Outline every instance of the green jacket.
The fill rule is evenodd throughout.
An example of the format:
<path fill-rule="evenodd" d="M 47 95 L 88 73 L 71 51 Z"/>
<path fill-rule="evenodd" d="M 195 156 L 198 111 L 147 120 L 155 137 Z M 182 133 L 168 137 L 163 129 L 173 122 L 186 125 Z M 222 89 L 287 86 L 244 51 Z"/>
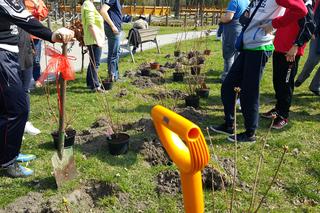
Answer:
<path fill-rule="evenodd" d="M 84 41 L 85 45 L 90 45 L 97 44 L 92 34 L 89 30 L 89 26 L 92 25 L 98 33 L 97 38 L 105 40 L 104 27 L 104 20 L 103 18 L 97 10 L 94 5 L 90 0 L 86 0 L 83 4 L 81 9 L 82 21 L 84 37 Z"/>

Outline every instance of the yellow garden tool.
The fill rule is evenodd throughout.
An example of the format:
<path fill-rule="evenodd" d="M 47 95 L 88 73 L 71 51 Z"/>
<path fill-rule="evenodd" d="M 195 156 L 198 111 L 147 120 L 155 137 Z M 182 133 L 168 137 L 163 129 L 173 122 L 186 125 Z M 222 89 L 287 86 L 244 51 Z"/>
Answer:
<path fill-rule="evenodd" d="M 158 105 L 153 108 L 151 113 L 157 133 L 162 143 L 170 157 L 177 166 L 180 172 L 185 211 L 187 213 L 204 213 L 204 206 L 202 185 L 201 170 L 208 164 L 210 156 L 205 139 L 199 127 L 188 120 L 172 111 L 161 106 Z"/>

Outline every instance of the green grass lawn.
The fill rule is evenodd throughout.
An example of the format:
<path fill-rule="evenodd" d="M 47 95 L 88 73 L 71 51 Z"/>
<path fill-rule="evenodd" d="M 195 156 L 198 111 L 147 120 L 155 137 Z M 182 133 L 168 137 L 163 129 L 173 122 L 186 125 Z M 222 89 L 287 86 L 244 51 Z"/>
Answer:
<path fill-rule="evenodd" d="M 35 176 L 24 179 L 13 179 L 5 177 L 0 177 L 0 207 L 4 207 L 17 198 L 25 195 L 31 191 L 35 192 L 39 191 L 48 197 L 58 194 L 63 195 L 80 186 L 83 181 L 93 179 L 103 181 L 110 181 L 119 185 L 123 191 L 129 194 L 130 200 L 128 205 L 124 206 L 116 199 L 102 199 L 99 203 L 105 212 L 138 212 L 139 204 L 144 203 L 144 212 L 181 212 L 181 195 L 173 196 L 163 194 L 159 196 L 155 191 L 157 174 L 166 169 L 175 169 L 175 166 L 158 166 L 152 167 L 146 163 L 141 155 L 131 150 L 127 155 L 116 157 L 111 156 L 106 150 L 100 150 L 96 153 L 88 157 L 84 157 L 81 147 L 76 145 L 75 152 L 78 169 L 80 173 L 79 178 L 58 191 L 54 188 L 54 179 L 52 175 L 51 158 L 54 151 L 50 134 L 56 127 L 49 114 L 46 97 L 42 89 L 37 89 L 31 93 L 31 112 L 30 119 L 34 125 L 42 130 L 42 134 L 35 137 L 27 136 L 23 143 L 22 152 L 36 154 L 38 159 L 30 164 L 30 168 L 35 169 Z M 319 212 L 320 208 L 315 203 L 320 203 L 320 152 L 320 106 L 319 97 L 313 96 L 308 90 L 309 79 L 302 87 L 296 90 L 292 105 L 289 124 L 285 129 L 280 131 L 272 130 L 264 156 L 264 163 L 261 171 L 258 197 L 261 197 L 271 180 L 281 155 L 283 146 L 288 145 L 290 150 L 286 157 L 275 185 L 271 189 L 266 202 L 262 207 L 261 212 Z M 165 74 L 166 84 L 152 88 L 140 89 L 132 85 L 130 79 L 122 78 L 123 80 L 117 83 L 112 91 L 105 94 L 113 113 L 113 118 L 121 123 L 127 123 L 150 117 L 150 111 L 153 105 L 162 103 L 145 95 L 163 89 L 169 90 L 176 89 L 186 91 L 187 85 L 180 83 L 174 83 L 170 80 L 172 75 L 171 71 Z M 105 114 L 101 100 L 101 96 L 90 92 L 86 89 L 85 74 L 77 74 L 77 80 L 68 83 L 67 112 L 75 118 L 72 126 L 79 132 L 89 128 L 94 121 Z M 204 132 L 206 127 L 211 124 L 218 124 L 223 122 L 223 109 L 220 98 L 220 84 L 216 82 L 223 68 L 223 63 L 221 51 L 221 43 L 210 39 L 210 46 L 213 52 L 205 64 L 205 68 L 208 84 L 211 89 L 209 99 L 201 101 L 201 108 L 208 113 L 209 117 L 205 122 L 198 124 Z M 262 144 L 261 140 L 267 132 L 269 121 L 261 119 L 258 131 L 258 142 L 254 144 L 240 144 L 238 152 L 238 166 L 240 179 L 251 186 L 253 185 L 254 175 Z M 135 58 L 138 64 L 132 64 L 130 57 L 121 58 L 120 69 L 122 74 L 127 70 L 133 70 L 141 63 L 146 62 L 157 61 L 163 64 L 169 60 L 164 58 L 168 53 L 172 54 L 174 50 L 174 45 L 169 45 L 161 48 L 162 54 L 157 54 L 155 49 L 136 54 Z M 265 70 L 261 86 L 261 104 L 260 111 L 264 112 L 272 108 L 274 103 L 274 95 L 272 81 L 271 59 Z M 205 202 L 206 212 L 213 212 L 213 199 L 215 200 L 215 211 L 220 212 L 226 212 L 228 205 L 225 200 L 225 192 L 215 192 L 214 199 L 211 191 L 205 191 Z M 213 152 L 220 158 L 232 158 L 234 146 L 226 141 L 225 136 L 212 134 L 214 146 Z M 240 189 L 236 191 L 235 212 L 245 212 L 250 205 L 251 193 Z M 125 87 L 130 93 L 124 98 L 117 98 L 116 94 Z M 194 41 L 183 42 L 183 51 L 189 50 L 194 45 Z M 103 79 L 107 76 L 106 64 L 101 64 L 100 74 Z M 130 131 L 131 136 L 136 140 L 144 137 L 141 133 Z M 238 113 L 240 131 L 243 130 L 243 117 Z M 165 100 L 164 104 L 169 107 L 174 104 L 174 100 Z M 50 98 L 51 102 L 55 103 L 56 97 L 54 91 Z M 300 71 L 305 61 L 305 56 L 300 63 Z M 231 189 L 226 193 L 229 201 Z M 183 101 L 178 101 L 177 105 L 183 105 Z M 36 186 L 35 182 L 41 184 L 40 188 Z M 51 84 L 52 92 L 55 86 Z M 198 46 L 197 49 L 205 49 Z"/>

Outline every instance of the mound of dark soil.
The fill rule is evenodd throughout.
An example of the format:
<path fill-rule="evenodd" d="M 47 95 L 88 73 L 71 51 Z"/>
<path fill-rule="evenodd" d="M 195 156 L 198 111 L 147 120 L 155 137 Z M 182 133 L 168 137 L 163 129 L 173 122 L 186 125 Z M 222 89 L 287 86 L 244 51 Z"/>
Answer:
<path fill-rule="evenodd" d="M 153 136 L 156 135 L 156 131 L 153 124 L 153 121 L 150 119 L 143 118 L 139 120 L 139 121 L 122 125 L 122 127 L 123 131 L 136 130 L 134 131 L 144 132 L 148 133 L 148 134 Z"/>
<path fill-rule="evenodd" d="M 120 91 L 116 96 L 117 97 L 121 98 L 127 96 L 129 92 L 126 88 L 122 89 Z"/>
<path fill-rule="evenodd" d="M 216 169 L 210 166 L 206 166 L 202 172 L 202 179 L 203 187 L 209 190 L 212 190 L 212 185 L 214 186 L 214 190 L 222 190 L 230 186 L 231 184 L 230 179 L 227 178 L 226 175 L 220 172 Z"/>
<path fill-rule="evenodd" d="M 124 76 L 124 77 L 132 79 L 133 78 L 137 76 L 137 72 L 132 70 L 127 70 L 129 71 L 125 71 Z"/>
<path fill-rule="evenodd" d="M 144 142 L 142 146 L 141 154 L 143 154 L 144 158 L 147 162 L 153 166 L 160 165 L 172 165 L 172 162 L 164 148 L 158 139 L 155 139 L 149 142 Z"/>
<path fill-rule="evenodd" d="M 92 155 L 97 153 L 102 150 L 107 150 L 108 148 L 107 141 L 107 137 L 108 137 L 113 134 L 113 131 L 111 127 L 110 123 L 107 118 L 100 118 L 95 122 L 94 122 L 91 129 L 84 130 L 83 132 L 78 135 L 77 135 L 75 143 L 80 145 L 82 150 L 83 151 L 85 155 Z"/>
<path fill-rule="evenodd" d="M 157 185 L 156 190 L 158 194 L 162 193 L 166 193 L 174 195 L 178 193 L 181 193 L 181 189 L 180 176 L 178 171 L 168 170 L 161 172 L 157 177 Z"/>
<path fill-rule="evenodd" d="M 155 94 L 151 94 L 151 96 L 155 99 L 159 100 L 171 98 L 172 99 L 180 99 L 178 100 L 184 99 L 187 95 L 186 93 L 179 90 L 173 90 L 169 91 L 160 91 L 159 93 Z"/>
<path fill-rule="evenodd" d="M 109 196 L 115 196 L 119 201 L 124 206 L 128 205 L 129 201 L 129 196 L 121 190 L 119 186 L 113 183 L 92 180 L 83 184 L 80 188 L 75 190 L 68 194 L 64 195 L 56 195 L 47 199 L 46 199 L 39 193 L 30 192 L 25 196 L 19 198 L 4 209 L 0 211 L 1 212 L 12 213 L 10 212 L 19 213 L 57 213 L 64 212 L 68 208 L 68 212 L 105 212 L 98 206 L 98 202 L 101 198 Z M 67 199 L 67 203 L 63 205 L 63 198 Z"/>
<path fill-rule="evenodd" d="M 191 107 L 187 107 L 185 108 L 179 109 L 179 108 L 175 110 L 177 113 L 191 121 L 197 124 L 200 123 L 201 123 L 208 119 L 208 115 L 204 111 L 195 109 L 196 108 Z"/>
<path fill-rule="evenodd" d="M 143 77 L 145 76 L 141 77 L 143 76 L 140 77 L 132 82 L 132 84 L 138 87 L 139 88 L 143 88 L 141 89 L 148 88 L 156 86 L 155 85 L 149 77 Z"/>

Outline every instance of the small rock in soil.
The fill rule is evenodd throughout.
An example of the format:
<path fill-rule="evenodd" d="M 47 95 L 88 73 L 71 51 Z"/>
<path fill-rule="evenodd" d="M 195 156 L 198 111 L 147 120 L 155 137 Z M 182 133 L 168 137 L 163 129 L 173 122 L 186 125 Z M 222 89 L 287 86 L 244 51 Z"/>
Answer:
<path fill-rule="evenodd" d="M 295 156 L 298 156 L 299 152 L 300 152 L 298 148 L 296 148 L 292 150 L 292 154 Z"/>

